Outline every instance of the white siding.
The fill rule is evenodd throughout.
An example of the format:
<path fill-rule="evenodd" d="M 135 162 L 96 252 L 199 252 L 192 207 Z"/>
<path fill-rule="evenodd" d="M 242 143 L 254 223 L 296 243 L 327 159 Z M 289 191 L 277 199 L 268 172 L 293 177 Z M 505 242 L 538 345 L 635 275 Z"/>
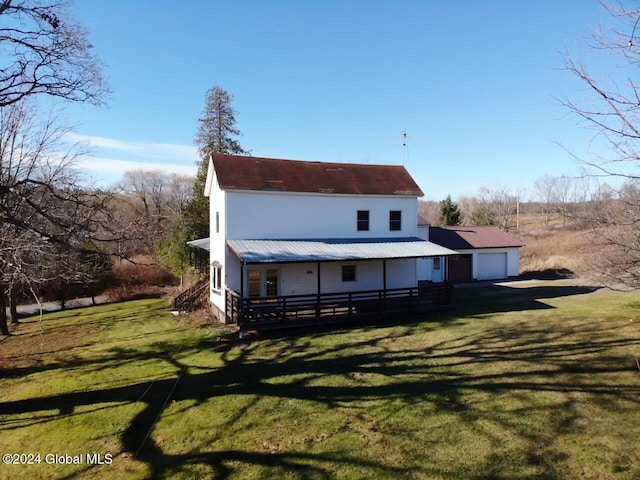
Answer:
<path fill-rule="evenodd" d="M 415 197 L 319 194 L 307 194 L 272 192 L 251 192 L 229 191 L 226 198 L 227 212 L 227 239 L 284 239 L 307 238 L 363 238 L 386 237 L 417 237 L 417 201 Z M 370 226 L 369 231 L 357 231 L 357 210 L 369 210 Z M 389 213 L 392 209 L 402 211 L 401 231 L 389 231 Z"/>
<path fill-rule="evenodd" d="M 416 265 L 416 260 L 412 258 L 404 259 L 387 260 L 387 289 L 398 288 L 415 287 L 417 286 Z"/>
<path fill-rule="evenodd" d="M 321 264 L 321 289 L 323 293 L 329 293 L 350 291 L 383 289 L 382 268 L 382 261 L 373 260 L 372 261 L 350 262 L 332 262 Z M 342 282 L 342 265 L 356 265 L 356 281 L 352 282 Z"/>
<path fill-rule="evenodd" d="M 224 312 L 225 308 L 225 292 L 230 271 L 227 264 L 226 243 L 227 224 L 226 205 L 226 193 L 219 189 L 215 172 L 212 168 L 213 178 L 209 197 L 210 203 L 210 244 L 209 261 L 212 262 L 216 261 L 222 264 L 222 287 L 220 292 L 216 292 L 210 287 L 210 295 L 211 301 L 220 311 Z M 216 223 L 216 211 L 219 215 L 219 232 L 215 231 Z M 215 273 L 212 267 L 210 270 L 210 286 L 213 284 L 211 276 Z"/>
<path fill-rule="evenodd" d="M 417 258 L 416 261 L 416 266 L 417 280 L 422 281 L 431 281 L 431 270 L 430 266 L 431 262 L 429 258 Z"/>
<path fill-rule="evenodd" d="M 224 272 L 224 281 L 227 287 L 237 292 L 241 291 L 240 290 L 241 277 L 240 270 L 241 264 L 239 260 L 236 255 L 227 248 L 226 251 L 226 262 L 225 264 L 226 268 Z"/>
<path fill-rule="evenodd" d="M 296 295 L 313 294 L 317 293 L 317 263 L 297 263 L 295 264 L 286 264 L 281 267 L 281 291 L 282 295 Z"/>
<path fill-rule="evenodd" d="M 507 275 L 510 277 L 520 276 L 520 248 L 510 248 L 506 249 L 507 255 Z"/>

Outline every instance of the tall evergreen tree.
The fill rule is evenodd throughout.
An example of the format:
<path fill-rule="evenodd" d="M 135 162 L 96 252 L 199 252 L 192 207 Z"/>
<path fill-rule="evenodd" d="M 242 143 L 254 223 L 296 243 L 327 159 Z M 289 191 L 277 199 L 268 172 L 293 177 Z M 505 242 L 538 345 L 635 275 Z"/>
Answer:
<path fill-rule="evenodd" d="M 199 120 L 199 126 L 195 141 L 202 159 L 208 158 L 211 153 L 247 154 L 248 152 L 242 149 L 235 137 L 242 135 L 236 126 L 236 112 L 232 107 L 233 96 L 221 87 L 215 86 L 207 91 L 205 99 L 205 105 L 202 116 Z"/>
<path fill-rule="evenodd" d="M 448 195 L 445 200 L 440 202 L 440 220 L 443 225 L 449 226 L 460 225 L 462 222 L 462 216 L 461 212 L 457 203 L 452 200 L 450 195 Z"/>
<path fill-rule="evenodd" d="M 202 116 L 199 120 L 198 131 L 195 140 L 200 156 L 200 161 L 197 175 L 193 187 L 193 194 L 192 199 L 186 209 L 186 223 L 188 237 L 192 239 L 207 237 L 209 233 L 209 199 L 204 196 L 204 189 L 207 173 L 209 157 L 211 153 L 248 154 L 235 138 L 241 135 L 236 126 L 236 112 L 232 107 L 233 96 L 220 86 L 215 86 L 207 91 L 205 99 L 205 105 Z"/>

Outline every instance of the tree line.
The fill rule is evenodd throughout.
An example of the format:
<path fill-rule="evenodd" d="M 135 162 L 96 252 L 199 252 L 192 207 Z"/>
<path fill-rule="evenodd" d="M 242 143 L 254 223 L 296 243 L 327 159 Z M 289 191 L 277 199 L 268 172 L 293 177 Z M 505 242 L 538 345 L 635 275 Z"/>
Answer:
<path fill-rule="evenodd" d="M 618 197 L 619 191 L 609 185 L 587 175 L 572 176 L 564 174 L 559 176 L 545 175 L 535 180 L 530 190 L 514 189 L 505 186 L 481 187 L 476 195 L 462 195 L 454 201 L 450 195 L 441 201 L 420 201 L 420 216 L 433 225 L 490 225 L 497 226 L 506 231 L 519 231 L 520 215 L 536 214 L 541 218 L 545 229 L 553 228 L 552 219 L 559 219 L 561 228 L 569 224 L 588 223 L 594 204 L 614 203 Z"/>

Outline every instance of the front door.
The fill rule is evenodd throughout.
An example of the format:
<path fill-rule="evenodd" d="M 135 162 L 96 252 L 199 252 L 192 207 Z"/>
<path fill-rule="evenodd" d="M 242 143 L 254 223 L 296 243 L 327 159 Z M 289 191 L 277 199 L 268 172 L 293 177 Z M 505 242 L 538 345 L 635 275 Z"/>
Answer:
<path fill-rule="evenodd" d="M 264 270 L 258 269 L 250 269 L 248 272 L 248 293 L 250 298 L 265 297 L 276 297 L 279 293 L 279 273 L 278 269 L 268 269 Z"/>
<path fill-rule="evenodd" d="M 254 298 L 261 297 L 262 282 L 261 277 L 262 279 L 261 270 L 253 269 L 248 271 L 248 293 L 250 298 Z"/>
<path fill-rule="evenodd" d="M 433 257 L 431 260 L 431 264 L 432 268 L 431 277 L 432 282 L 443 282 L 443 272 L 442 257 Z"/>
<path fill-rule="evenodd" d="M 265 296 L 270 297 L 274 297 L 278 296 L 278 269 L 267 269 L 265 277 Z"/>

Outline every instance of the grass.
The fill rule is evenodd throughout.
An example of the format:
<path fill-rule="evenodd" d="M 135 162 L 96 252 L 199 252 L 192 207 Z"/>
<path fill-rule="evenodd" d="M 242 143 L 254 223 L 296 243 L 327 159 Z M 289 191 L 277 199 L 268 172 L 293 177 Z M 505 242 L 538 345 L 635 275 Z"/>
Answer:
<path fill-rule="evenodd" d="M 636 444 L 640 434 L 640 377 L 634 359 L 640 355 L 640 304 L 635 293 L 611 292 L 558 281 L 455 290 L 456 309 L 441 315 L 403 321 L 395 326 L 364 327 L 343 331 L 299 331 L 287 336 L 266 336 L 242 343 L 230 341 L 223 331 L 210 326 L 175 321 L 159 300 L 141 300 L 48 315 L 41 328 L 36 319 L 24 323 L 13 337 L 0 342 L 0 453 L 113 454 L 112 465 L 0 465 L 0 478 L 169 478 L 316 479 L 334 478 L 517 479 L 639 479 L 640 457 Z"/>

